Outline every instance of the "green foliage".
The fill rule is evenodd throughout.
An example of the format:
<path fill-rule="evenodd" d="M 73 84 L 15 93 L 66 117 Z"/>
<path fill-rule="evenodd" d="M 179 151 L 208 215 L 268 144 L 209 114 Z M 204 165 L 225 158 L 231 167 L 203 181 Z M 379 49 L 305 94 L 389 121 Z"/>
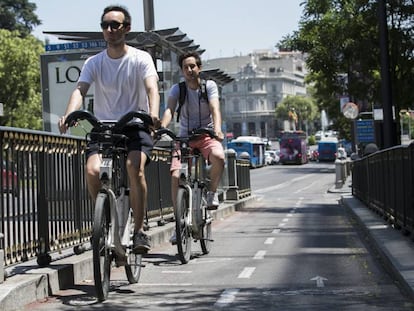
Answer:
<path fill-rule="evenodd" d="M 0 102 L 3 103 L 4 116 L 0 118 L 0 124 L 4 126 L 10 126 L 23 128 L 42 129 L 42 112 L 40 82 L 40 54 L 44 51 L 42 43 L 31 35 L 23 38 L 19 37 L 19 32 L 0 29 Z"/>
<path fill-rule="evenodd" d="M 24 37 L 29 35 L 32 31 L 34 27 L 40 25 L 41 23 L 36 14 L 34 13 L 36 9 L 36 3 L 31 3 L 27 0 L 0 0 L 0 29 L 6 29 L 12 31 L 18 31 L 20 36 Z"/>
<path fill-rule="evenodd" d="M 308 0 L 303 3 L 303 13 L 300 23 L 299 30 L 283 38 L 277 46 L 286 49 L 303 51 L 307 54 L 307 66 L 310 73 L 307 77 L 307 81 L 315 90 L 313 95 L 320 108 L 325 110 L 334 122 L 337 129 L 344 130 L 343 125 L 349 126 L 349 121 L 344 120 L 339 109 L 339 96 L 346 95 L 364 111 L 370 110 L 373 105 L 378 107 L 382 104 L 380 78 L 381 67 L 378 9 L 378 1 L 364 0 Z M 413 54 L 414 46 L 414 12 L 412 0 L 388 0 L 387 5 L 389 36 L 389 46 L 393 101 L 398 109 L 412 107 L 414 100 L 414 91 L 412 93 L 414 60 Z"/>
<path fill-rule="evenodd" d="M 302 129 L 302 125 L 304 121 L 310 121 L 314 120 L 319 116 L 319 112 L 318 108 L 312 99 L 308 97 L 296 95 L 297 96 L 288 96 L 281 101 L 277 106 L 275 110 L 276 118 L 284 120 L 292 119 L 292 112 L 294 112 L 296 117 L 299 128 L 297 129 Z"/>
<path fill-rule="evenodd" d="M 316 139 L 314 135 L 310 135 L 308 139 L 308 145 L 312 145 L 311 146 L 316 144 Z"/>

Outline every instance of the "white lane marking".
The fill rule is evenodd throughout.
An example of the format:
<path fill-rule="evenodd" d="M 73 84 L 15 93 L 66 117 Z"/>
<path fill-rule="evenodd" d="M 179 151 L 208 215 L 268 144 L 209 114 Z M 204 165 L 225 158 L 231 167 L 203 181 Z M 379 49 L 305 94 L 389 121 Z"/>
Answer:
<path fill-rule="evenodd" d="M 236 296 L 240 290 L 238 289 L 226 289 L 220 296 L 218 300 L 216 301 L 215 306 L 219 307 L 223 307 L 230 304 L 235 300 Z"/>
<path fill-rule="evenodd" d="M 264 257 L 266 253 L 266 251 L 264 250 L 260 250 L 254 255 L 253 259 L 264 259 Z"/>
<path fill-rule="evenodd" d="M 256 267 L 245 267 L 241 273 L 239 274 L 238 278 L 250 278 L 254 271 L 255 271 Z"/>
<path fill-rule="evenodd" d="M 294 216 L 291 214 L 293 213 L 289 213 L 285 216 L 290 217 Z"/>
<path fill-rule="evenodd" d="M 283 227 L 287 224 L 284 223 L 282 223 L 277 226 L 279 227 Z"/>
<path fill-rule="evenodd" d="M 313 187 L 316 182 L 312 182 L 312 183 L 300 189 L 299 189 L 293 193 L 299 193 L 312 187 Z"/>
<path fill-rule="evenodd" d="M 272 232 L 272 234 L 277 234 L 281 232 L 281 230 L 279 229 L 274 229 Z"/>
<path fill-rule="evenodd" d="M 276 238 L 271 237 L 269 238 L 267 238 L 264 243 L 264 244 L 268 245 L 273 244 L 273 243 L 275 239 Z M 279 231 L 280 233 L 280 229 L 278 229 Z"/>
<path fill-rule="evenodd" d="M 189 274 L 193 272 L 191 271 L 185 271 L 169 270 L 163 270 L 162 273 L 175 274 Z"/>
<path fill-rule="evenodd" d="M 327 281 L 328 279 L 324 277 L 320 276 L 316 276 L 316 277 L 309 279 L 312 281 L 316 281 L 316 286 L 319 288 L 323 288 L 324 286 L 324 281 Z"/>
<path fill-rule="evenodd" d="M 288 222 L 290 220 L 287 218 L 285 218 L 281 221 L 284 222 Z"/>
<path fill-rule="evenodd" d="M 184 287 L 193 286 L 193 284 L 191 283 L 139 283 L 139 282 L 136 284 L 135 285 L 147 287 L 145 286 L 161 286 L 159 287 L 166 286 L 175 286 Z"/>

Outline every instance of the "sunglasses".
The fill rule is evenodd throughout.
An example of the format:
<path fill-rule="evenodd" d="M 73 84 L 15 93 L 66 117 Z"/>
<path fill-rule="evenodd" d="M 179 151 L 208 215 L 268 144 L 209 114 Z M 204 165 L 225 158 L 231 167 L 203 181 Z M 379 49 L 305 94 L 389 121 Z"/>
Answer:
<path fill-rule="evenodd" d="M 120 23 L 116 21 L 112 21 L 108 22 L 109 21 L 102 21 L 100 25 L 103 30 L 104 30 L 108 29 L 108 25 L 111 29 L 112 30 L 118 30 L 123 26 L 128 25 L 125 23 Z"/>

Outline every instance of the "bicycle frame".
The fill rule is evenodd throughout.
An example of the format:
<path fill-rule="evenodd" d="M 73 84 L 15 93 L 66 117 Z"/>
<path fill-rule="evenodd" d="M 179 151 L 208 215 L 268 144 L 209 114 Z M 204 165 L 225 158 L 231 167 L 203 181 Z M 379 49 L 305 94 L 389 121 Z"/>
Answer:
<path fill-rule="evenodd" d="M 191 256 L 191 238 L 200 241 L 203 254 L 207 254 L 210 250 L 211 234 L 211 226 L 212 218 L 207 209 L 206 201 L 203 203 L 203 198 L 207 188 L 207 180 L 204 173 L 206 161 L 199 151 L 190 147 L 190 141 L 200 135 L 208 135 L 213 138 L 215 137 L 211 129 L 198 129 L 194 131 L 190 137 L 176 137 L 174 133 L 168 129 L 160 129 L 157 133 L 158 137 L 165 134 L 172 138 L 176 146 L 179 142 L 180 155 L 172 155 L 180 158 L 181 166 L 179 174 L 179 184 L 176 201 L 175 215 L 177 247 L 180 260 L 184 264 L 188 262 Z"/>
<path fill-rule="evenodd" d="M 68 115 L 65 122 L 69 126 L 73 126 L 80 120 L 87 120 L 93 127 L 93 131 L 87 134 L 97 148 L 101 159 L 99 176 L 101 187 L 95 201 L 95 210 L 91 242 L 93 255 L 95 288 L 98 300 L 106 300 L 109 290 L 111 263 L 114 259 L 118 266 L 125 266 L 125 270 L 129 283 L 137 283 L 140 275 L 142 255 L 132 253 L 132 214 L 129 204 L 128 178 L 126 169 L 127 147 L 128 137 L 123 133 L 126 125 L 135 118 L 141 119 L 145 128 L 152 124 L 152 119 L 146 112 L 129 112 L 118 121 L 107 123 L 97 120 L 89 111 L 75 111 Z M 139 131 L 142 125 L 137 124 Z"/>
<path fill-rule="evenodd" d="M 112 155 L 106 156 L 102 155 L 102 161 L 100 167 L 101 192 L 103 191 L 107 193 L 110 199 L 110 214 L 111 224 L 109 231 L 108 239 L 106 242 L 108 247 L 116 253 L 118 259 L 126 257 L 126 248 L 130 242 L 130 233 L 126 224 L 131 216 L 129 211 L 129 200 L 128 195 L 126 195 L 127 190 L 126 183 L 118 187 L 117 186 L 113 174 L 114 170 L 120 178 L 125 177 L 126 173 L 124 169 L 124 164 L 125 159 L 121 159 L 126 155 L 122 154 L 116 155 L 119 159 L 114 159 Z M 119 192 L 119 196 L 117 197 L 113 190 L 114 188 Z M 114 162 L 119 162 L 114 164 Z"/>

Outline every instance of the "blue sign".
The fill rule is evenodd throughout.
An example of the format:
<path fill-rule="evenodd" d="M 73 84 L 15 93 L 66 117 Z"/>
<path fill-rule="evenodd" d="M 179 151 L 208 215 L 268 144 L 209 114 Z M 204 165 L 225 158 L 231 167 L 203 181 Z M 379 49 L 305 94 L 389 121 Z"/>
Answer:
<path fill-rule="evenodd" d="M 106 42 L 103 40 L 96 40 L 94 41 L 89 41 L 73 42 L 57 44 L 46 45 L 45 47 L 45 51 L 47 52 L 56 51 L 71 50 L 80 49 L 95 49 L 102 48 L 102 49 L 106 48 Z"/>
<path fill-rule="evenodd" d="M 356 120 L 356 139 L 358 143 L 368 143 L 375 142 L 374 121 L 371 119 L 367 120 Z"/>

